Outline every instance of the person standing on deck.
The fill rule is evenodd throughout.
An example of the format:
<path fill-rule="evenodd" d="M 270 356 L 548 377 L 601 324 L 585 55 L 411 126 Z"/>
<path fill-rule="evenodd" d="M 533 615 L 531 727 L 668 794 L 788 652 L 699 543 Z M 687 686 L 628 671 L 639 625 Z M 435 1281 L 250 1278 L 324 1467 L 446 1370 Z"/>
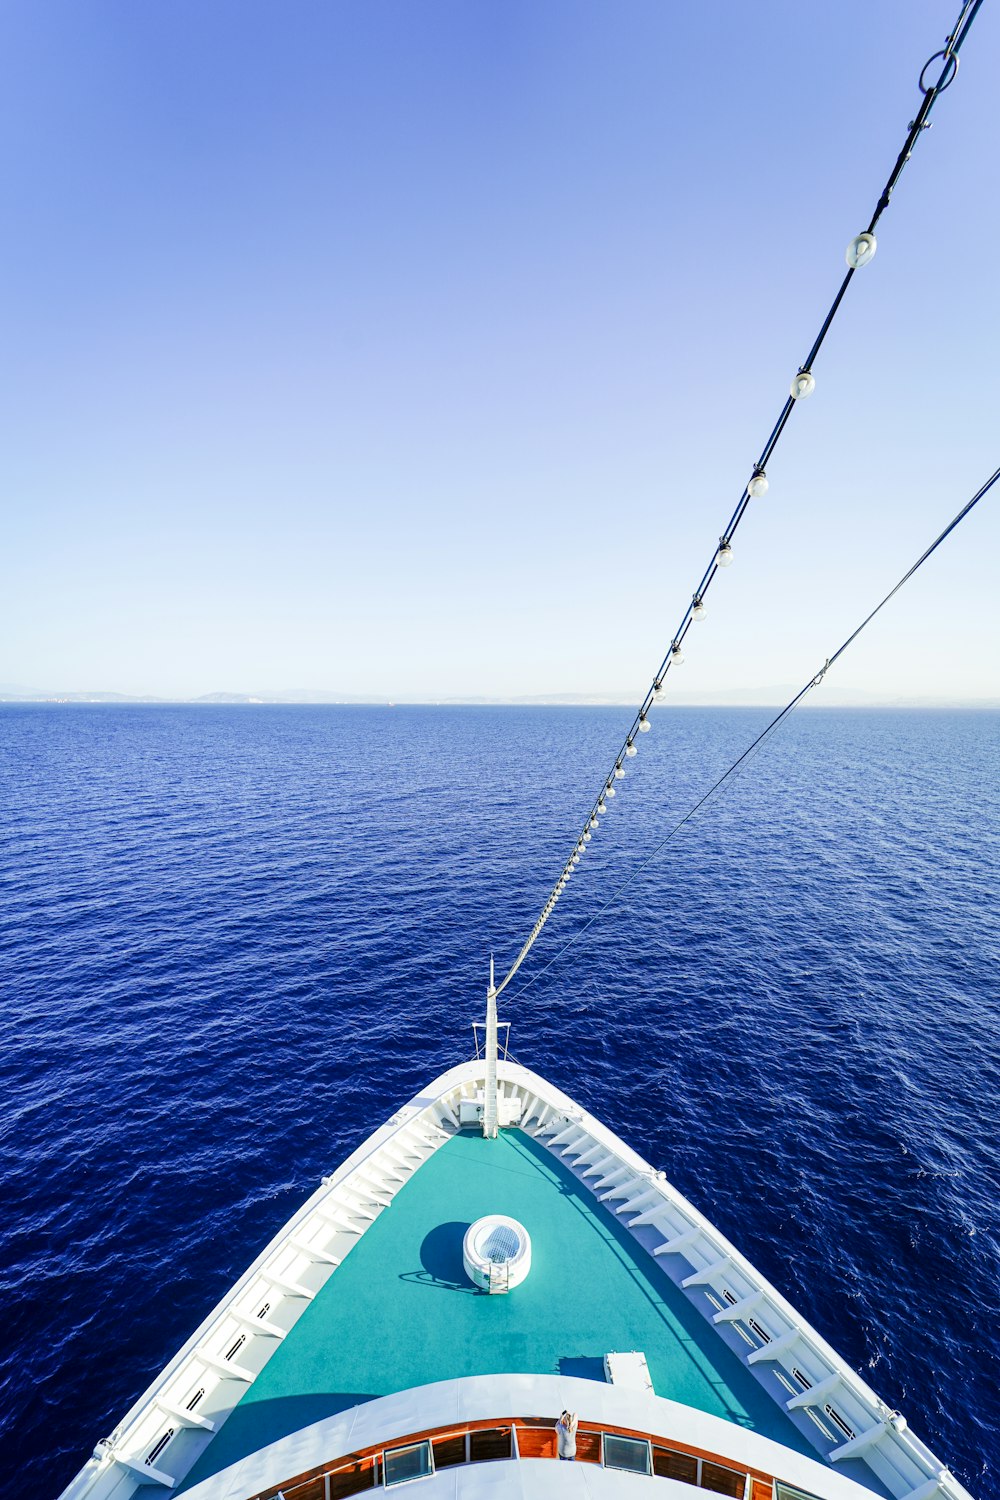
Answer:
<path fill-rule="evenodd" d="M 578 1422 L 577 1414 L 564 1410 L 557 1421 L 555 1429 L 557 1438 L 557 1444 L 558 1456 L 560 1460 L 574 1460 L 576 1455 L 576 1434 Z"/>

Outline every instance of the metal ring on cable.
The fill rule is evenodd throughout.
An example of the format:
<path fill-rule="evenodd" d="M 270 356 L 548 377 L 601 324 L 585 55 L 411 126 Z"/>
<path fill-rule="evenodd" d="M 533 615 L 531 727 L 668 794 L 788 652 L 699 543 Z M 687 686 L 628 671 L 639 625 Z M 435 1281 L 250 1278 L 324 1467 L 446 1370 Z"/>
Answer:
<path fill-rule="evenodd" d="M 921 72 L 918 87 L 925 96 L 935 88 L 938 93 L 943 92 L 950 86 L 957 74 L 959 63 L 959 58 L 957 54 L 945 50 L 941 50 L 933 55 L 925 64 Z M 951 72 L 943 81 L 936 85 L 925 86 L 924 81 L 926 72 L 938 58 L 946 59 L 945 72 L 949 64 L 952 64 Z"/>

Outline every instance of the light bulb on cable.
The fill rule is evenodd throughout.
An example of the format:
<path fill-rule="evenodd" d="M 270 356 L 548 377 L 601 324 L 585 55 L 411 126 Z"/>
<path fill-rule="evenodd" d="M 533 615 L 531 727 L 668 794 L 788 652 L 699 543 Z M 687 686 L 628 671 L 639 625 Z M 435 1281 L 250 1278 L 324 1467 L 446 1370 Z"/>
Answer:
<path fill-rule="evenodd" d="M 809 370 L 801 369 L 790 384 L 790 396 L 795 400 L 805 399 L 812 394 L 815 388 L 815 378 Z"/>
<path fill-rule="evenodd" d="M 606 804 L 603 799 L 598 802 L 596 809 L 597 813 L 603 815 L 606 811 Z"/>
<path fill-rule="evenodd" d="M 765 471 L 755 465 L 754 473 L 748 485 L 748 494 L 753 498 L 761 498 L 767 493 L 769 486 Z"/>
<path fill-rule="evenodd" d="M 616 790 L 611 779 L 606 786 L 604 794 L 605 797 L 612 798 L 616 795 Z"/>
<path fill-rule="evenodd" d="M 700 594 L 695 594 L 693 597 L 691 610 L 692 618 L 697 621 L 704 619 L 706 612 L 706 607 Z"/>
<path fill-rule="evenodd" d="M 583 837 L 586 843 L 591 842 L 593 835 L 589 830 L 584 833 Z"/>
<path fill-rule="evenodd" d="M 620 763 L 616 764 L 614 775 L 616 779 L 623 779 L 625 774 L 624 768 Z"/>
<path fill-rule="evenodd" d="M 590 828 L 596 830 L 599 826 L 599 821 L 596 817 L 592 817 L 589 824 Z"/>
<path fill-rule="evenodd" d="M 877 248 L 877 241 L 875 235 L 869 232 L 863 232 L 855 237 L 847 247 L 845 258 L 848 266 L 854 269 L 861 269 L 874 258 Z"/>
<path fill-rule="evenodd" d="M 671 665 L 676 667 L 683 663 L 684 656 L 679 642 L 676 640 L 671 643 Z"/>
<path fill-rule="evenodd" d="M 638 728 L 640 733 L 648 733 L 652 727 L 644 714 L 640 718 Z"/>
<path fill-rule="evenodd" d="M 657 679 L 653 685 L 653 698 L 654 702 L 661 702 L 665 695 L 665 687 L 662 679 Z"/>
<path fill-rule="evenodd" d="M 625 753 L 626 757 L 631 758 L 635 757 L 637 753 L 637 748 L 631 740 L 626 745 Z"/>
<path fill-rule="evenodd" d="M 721 538 L 715 561 L 717 567 L 724 568 L 730 566 L 733 560 L 733 549 L 725 537 Z"/>

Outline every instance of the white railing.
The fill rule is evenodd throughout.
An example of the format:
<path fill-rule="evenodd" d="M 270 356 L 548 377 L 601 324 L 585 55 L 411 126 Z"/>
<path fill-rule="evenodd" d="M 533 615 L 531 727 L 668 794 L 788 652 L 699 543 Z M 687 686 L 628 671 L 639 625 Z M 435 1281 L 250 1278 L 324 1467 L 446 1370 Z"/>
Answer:
<path fill-rule="evenodd" d="M 104 1494 L 128 1494 L 141 1484 L 174 1488 L 249 1386 L 256 1379 L 299 1316 L 360 1237 L 410 1176 L 458 1126 L 447 1099 L 420 1096 L 396 1114 L 329 1176 L 262 1252 L 92 1455 L 64 1492 L 60 1500 L 99 1500 Z"/>
<path fill-rule="evenodd" d="M 791 1413 L 811 1420 L 816 1447 L 833 1465 L 848 1459 L 862 1460 L 898 1500 L 972 1500 L 926 1446 L 775 1289 L 665 1177 L 565 1095 L 525 1068 L 501 1060 L 496 1071 L 500 1123 L 515 1122 L 573 1166 L 578 1179 L 617 1216 L 683 1289 L 730 1347 L 739 1349 L 765 1389 Z M 96 1500 L 125 1494 L 120 1480 L 175 1486 L 266 1363 L 303 1310 L 404 1182 L 457 1128 L 462 1101 L 476 1100 L 485 1086 L 485 1065 L 482 1061 L 453 1068 L 382 1126 L 330 1176 L 281 1230 L 140 1398 L 64 1492 L 62 1500 Z M 676 1257 L 691 1269 L 679 1275 Z"/>
<path fill-rule="evenodd" d="M 573 1162 L 578 1179 L 634 1232 L 655 1230 L 664 1237 L 650 1252 L 667 1264 L 674 1256 L 686 1262 L 691 1271 L 675 1279 L 722 1335 L 731 1330 L 730 1347 L 742 1346 L 746 1363 L 756 1372 L 761 1363 L 774 1366 L 775 1384 L 785 1388 L 784 1408 L 791 1414 L 802 1412 L 813 1424 L 817 1449 L 833 1464 L 861 1458 L 898 1500 L 972 1500 L 970 1494 L 905 1423 L 726 1238 L 659 1172 L 564 1095 L 562 1107 L 544 1082 L 531 1074 L 531 1089 L 526 1089 L 522 1126 L 552 1151 Z M 762 1384 L 779 1403 L 782 1396 L 765 1380 Z"/>

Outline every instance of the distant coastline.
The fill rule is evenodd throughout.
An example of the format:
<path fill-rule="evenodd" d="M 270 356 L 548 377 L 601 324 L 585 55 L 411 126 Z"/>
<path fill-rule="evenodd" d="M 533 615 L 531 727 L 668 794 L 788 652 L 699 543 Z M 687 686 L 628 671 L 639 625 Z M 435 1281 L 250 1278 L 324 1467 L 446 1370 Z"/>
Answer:
<path fill-rule="evenodd" d="M 194 696 L 134 695 L 110 691 L 70 692 L 0 689 L 0 705 L 32 704 L 110 706 L 272 706 L 415 707 L 602 707 L 635 708 L 642 693 L 541 694 L 512 697 L 454 696 L 435 698 L 391 698 L 375 695 L 351 695 L 312 690 L 251 693 L 217 692 Z M 1000 698 L 952 699 L 942 697 L 886 698 L 869 695 L 823 691 L 803 707 L 894 709 L 1000 710 Z M 698 708 L 772 707 L 786 704 L 797 690 L 791 684 L 704 694 L 677 693 L 666 706 Z"/>

